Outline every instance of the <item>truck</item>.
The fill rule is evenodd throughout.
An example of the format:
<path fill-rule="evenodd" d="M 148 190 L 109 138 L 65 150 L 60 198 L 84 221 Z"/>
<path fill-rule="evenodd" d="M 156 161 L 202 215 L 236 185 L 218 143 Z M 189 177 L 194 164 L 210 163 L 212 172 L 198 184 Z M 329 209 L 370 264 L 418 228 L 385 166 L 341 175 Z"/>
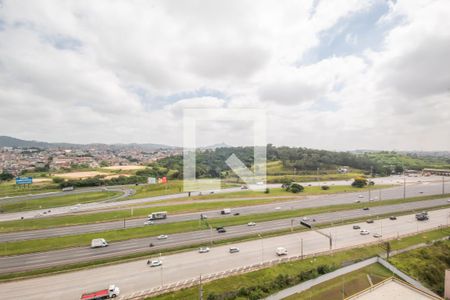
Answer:
<path fill-rule="evenodd" d="M 229 208 L 225 208 L 221 210 L 221 213 L 222 215 L 231 214 L 231 209 Z"/>
<path fill-rule="evenodd" d="M 161 211 L 163 212 L 152 212 L 152 213 L 148 215 L 148 220 L 155 220 L 166 219 L 167 217 L 167 212 L 165 211 Z"/>
<path fill-rule="evenodd" d="M 276 251 L 277 256 L 281 256 L 289 254 L 288 253 L 287 249 L 283 247 L 278 247 L 277 246 Z"/>
<path fill-rule="evenodd" d="M 98 239 L 93 239 L 91 242 L 91 248 L 95 248 L 104 247 L 108 246 L 108 245 L 107 241 L 103 238 L 96 238 Z"/>
<path fill-rule="evenodd" d="M 92 292 L 84 293 L 82 295 L 80 299 L 81 300 L 90 300 L 105 299 L 109 299 L 117 297 L 120 293 L 120 288 L 114 285 L 110 285 L 107 289 L 100 290 Z"/>

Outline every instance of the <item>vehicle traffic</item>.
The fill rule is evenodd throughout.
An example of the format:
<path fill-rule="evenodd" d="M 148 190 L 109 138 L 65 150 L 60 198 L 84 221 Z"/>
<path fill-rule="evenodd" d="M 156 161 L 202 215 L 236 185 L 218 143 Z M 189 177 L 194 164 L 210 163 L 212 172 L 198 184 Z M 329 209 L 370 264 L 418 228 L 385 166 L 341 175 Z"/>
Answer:
<path fill-rule="evenodd" d="M 165 211 L 161 211 L 163 212 L 154 212 L 148 215 L 148 220 L 152 221 L 153 220 L 157 220 L 166 219 L 167 217 L 167 212 Z"/>
<path fill-rule="evenodd" d="M 160 235 L 156 238 L 159 240 L 163 240 L 168 238 L 168 235 L 167 235 L 161 234 L 163 235 Z"/>
<path fill-rule="evenodd" d="M 288 253 L 287 249 L 283 247 L 277 247 L 276 250 L 276 255 L 279 256 L 287 255 Z"/>
<path fill-rule="evenodd" d="M 201 253 L 208 253 L 210 250 L 210 248 L 208 247 L 200 247 L 198 252 Z"/>
<path fill-rule="evenodd" d="M 160 260 L 149 260 L 147 261 L 147 265 L 149 265 L 151 267 L 155 267 L 162 266 L 162 261 Z"/>
<path fill-rule="evenodd" d="M 229 253 L 235 253 L 240 252 L 240 249 L 237 247 L 230 247 L 229 249 Z"/>
<path fill-rule="evenodd" d="M 108 244 L 106 240 L 102 238 L 96 238 L 98 239 L 93 239 L 91 242 L 91 248 L 99 248 L 108 246 Z"/>
<path fill-rule="evenodd" d="M 367 230 L 364 229 L 360 231 L 361 236 L 362 235 L 367 235 L 371 233 Z"/>
<path fill-rule="evenodd" d="M 356 229 L 360 229 L 360 226 L 358 225 L 353 225 L 353 229 L 358 230 Z"/>
<path fill-rule="evenodd" d="M 251 222 L 247 223 L 247 226 L 256 226 L 256 223 L 254 222 Z"/>
<path fill-rule="evenodd" d="M 116 298 L 120 293 L 120 288 L 114 285 L 110 285 L 107 289 L 100 290 L 92 292 L 84 293 L 82 295 L 80 299 L 81 300 L 88 300 L 107 299 Z"/>
<path fill-rule="evenodd" d="M 221 210 L 221 213 L 222 215 L 231 214 L 231 209 L 229 208 L 225 208 Z"/>

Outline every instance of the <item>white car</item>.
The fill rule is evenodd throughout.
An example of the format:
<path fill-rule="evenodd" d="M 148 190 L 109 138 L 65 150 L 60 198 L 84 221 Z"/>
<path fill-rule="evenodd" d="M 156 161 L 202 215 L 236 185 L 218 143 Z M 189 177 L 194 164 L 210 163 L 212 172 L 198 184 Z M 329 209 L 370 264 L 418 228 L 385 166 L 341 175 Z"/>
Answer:
<path fill-rule="evenodd" d="M 450 199 L 448 199 L 447 202 L 450 202 Z"/>
<path fill-rule="evenodd" d="M 358 194 L 358 198 L 364 198 L 364 196 L 360 194 L 359 196 Z"/>
<path fill-rule="evenodd" d="M 229 253 L 235 253 L 240 252 L 240 249 L 237 247 L 232 247 L 230 248 L 229 249 Z"/>
<path fill-rule="evenodd" d="M 364 229 L 360 231 L 360 234 L 363 235 L 368 235 L 371 233 L 367 230 Z"/>
<path fill-rule="evenodd" d="M 162 265 L 162 261 L 160 260 L 151 260 L 150 262 L 150 260 L 146 263 L 151 267 L 157 267 Z"/>
<path fill-rule="evenodd" d="M 275 207 L 275 210 L 280 210 L 282 208 L 280 207 Z"/>
<path fill-rule="evenodd" d="M 376 233 L 372 236 L 375 238 L 380 238 L 383 236 L 381 234 L 377 233 Z"/>
<path fill-rule="evenodd" d="M 210 250 L 210 248 L 208 247 L 200 247 L 198 252 L 201 253 L 208 253 Z"/>
<path fill-rule="evenodd" d="M 161 235 L 156 238 L 159 240 L 167 239 L 168 237 L 168 235 Z"/>
<path fill-rule="evenodd" d="M 302 220 L 305 221 L 309 221 L 310 220 L 309 217 L 303 217 Z"/>
<path fill-rule="evenodd" d="M 153 221 L 147 220 L 149 221 L 145 221 L 144 224 L 145 225 L 152 225 L 155 223 Z"/>
<path fill-rule="evenodd" d="M 256 223 L 254 222 L 250 222 L 246 225 L 249 226 L 256 226 Z"/>

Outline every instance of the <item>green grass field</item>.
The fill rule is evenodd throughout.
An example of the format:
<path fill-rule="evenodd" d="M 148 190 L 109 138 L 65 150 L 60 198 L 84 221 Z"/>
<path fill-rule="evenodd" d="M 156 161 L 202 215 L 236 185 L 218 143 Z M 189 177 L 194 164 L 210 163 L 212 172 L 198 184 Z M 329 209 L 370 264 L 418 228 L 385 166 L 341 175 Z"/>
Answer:
<path fill-rule="evenodd" d="M 197 221 L 187 221 L 163 224 L 158 224 L 151 226 L 105 231 L 97 233 L 81 234 L 77 235 L 56 237 L 41 239 L 0 243 L 0 252 L 2 256 L 7 255 L 13 255 L 45 251 L 60 249 L 79 246 L 88 246 L 91 240 L 100 236 L 111 242 L 145 237 L 156 236 L 162 234 L 170 234 L 209 229 L 209 227 L 241 225 L 250 222 L 261 222 L 281 219 L 298 217 L 304 215 L 308 215 L 329 212 L 341 211 L 359 207 L 354 204 L 347 204 L 345 205 L 337 205 L 305 209 L 301 210 L 280 211 L 276 211 L 269 213 L 256 214 L 252 215 L 210 219 L 204 223 Z M 402 200 L 387 201 L 371 203 L 370 207 L 399 203 L 406 203 Z"/>
<path fill-rule="evenodd" d="M 80 203 L 84 203 L 95 202 L 112 198 L 121 194 L 120 192 L 108 191 L 102 192 L 97 192 L 74 194 L 69 194 L 62 196 L 39 198 L 40 199 L 20 200 L 10 199 L 4 200 L 0 200 L 0 209 L 3 213 L 7 213 L 31 210 L 40 209 L 52 208 L 72 205 Z"/>
<path fill-rule="evenodd" d="M 442 296 L 444 292 L 444 278 L 445 270 L 450 268 L 450 240 L 445 240 L 428 247 L 412 250 L 395 256 L 391 258 L 391 262 L 402 271 L 421 282 L 435 292 Z"/>
<path fill-rule="evenodd" d="M 283 299 L 286 300 L 321 300 L 325 299 L 332 300 L 340 300 L 351 296 L 365 289 L 370 287 L 370 283 L 368 280 L 367 276 L 370 276 L 373 284 L 377 284 L 383 280 L 392 276 L 392 273 L 381 265 L 377 263 L 358 270 L 314 286 L 314 287 L 301 293 L 295 294 Z"/>
<path fill-rule="evenodd" d="M 0 197 L 15 196 L 44 193 L 51 192 L 59 191 L 60 190 L 56 184 L 50 183 L 34 183 L 29 186 L 19 186 L 14 183 L 16 182 L 8 182 L 0 183 Z"/>

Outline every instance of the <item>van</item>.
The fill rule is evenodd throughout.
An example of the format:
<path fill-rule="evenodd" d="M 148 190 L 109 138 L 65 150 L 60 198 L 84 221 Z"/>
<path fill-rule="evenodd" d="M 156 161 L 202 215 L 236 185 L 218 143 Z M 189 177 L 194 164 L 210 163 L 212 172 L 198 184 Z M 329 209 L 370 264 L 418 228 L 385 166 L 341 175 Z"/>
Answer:
<path fill-rule="evenodd" d="M 224 208 L 221 212 L 222 215 L 229 214 L 231 214 L 231 209 L 229 208 Z"/>
<path fill-rule="evenodd" d="M 97 248 L 104 247 L 108 246 L 108 244 L 105 239 L 101 238 L 96 238 L 98 239 L 93 239 L 91 242 L 91 248 Z"/>

